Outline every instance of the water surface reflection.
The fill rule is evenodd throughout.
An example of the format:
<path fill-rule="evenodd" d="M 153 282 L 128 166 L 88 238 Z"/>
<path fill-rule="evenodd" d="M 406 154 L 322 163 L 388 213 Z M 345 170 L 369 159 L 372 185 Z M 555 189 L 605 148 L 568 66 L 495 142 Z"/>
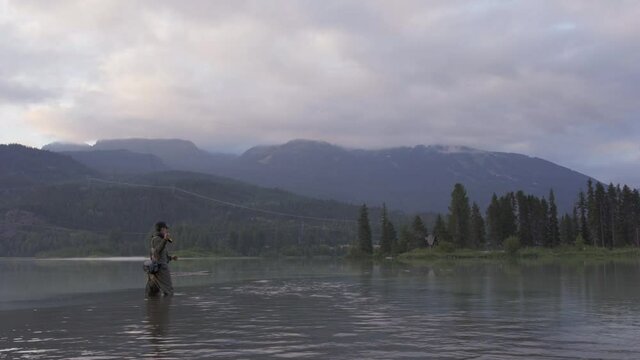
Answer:
<path fill-rule="evenodd" d="M 12 289 L 0 298 L 0 358 L 132 358 L 312 358 L 317 359 L 462 358 L 499 359 L 528 358 L 640 359 L 640 302 L 640 266 L 639 262 L 562 263 L 443 263 L 415 266 L 396 264 L 353 263 L 338 261 L 212 261 L 198 260 L 175 267 L 177 295 L 172 298 L 144 299 L 139 270 L 123 263 L 121 285 L 117 276 L 89 275 L 86 280 L 115 279 L 103 289 L 86 291 L 95 285 L 64 283 L 66 287 L 44 297 L 36 291 L 32 297 L 23 289 Z M 35 281 L 28 289 L 36 289 L 41 266 L 36 263 L 7 266 L 0 261 L 1 281 L 13 275 Z M 69 275 L 69 265 L 60 262 L 59 267 L 48 263 L 48 281 Z M 113 265 L 74 264 L 75 271 L 111 271 Z M 140 280 L 137 288 L 129 288 L 131 278 Z M 10 282 L 0 285 L 4 289 L 17 284 Z"/>
<path fill-rule="evenodd" d="M 146 300 L 146 322 L 148 334 L 148 338 L 152 346 L 148 354 L 149 357 L 158 358 L 163 356 L 167 353 L 168 349 L 165 345 L 167 338 L 167 333 L 170 323 L 170 316 L 172 297 L 158 298 L 151 298 Z"/>

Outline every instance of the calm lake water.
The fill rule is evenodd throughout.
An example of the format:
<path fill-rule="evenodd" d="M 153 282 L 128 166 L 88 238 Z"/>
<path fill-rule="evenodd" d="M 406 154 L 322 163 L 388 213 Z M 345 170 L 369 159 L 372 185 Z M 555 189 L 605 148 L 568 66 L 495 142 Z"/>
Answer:
<path fill-rule="evenodd" d="M 145 301 L 143 291 L 145 281 L 140 259 L 88 260 L 48 260 L 0 259 L 0 359 L 59 359 L 219 358 L 404 359 L 408 358 L 495 359 L 640 359 L 640 265 L 639 261 L 586 263 L 441 263 L 417 266 L 390 264 L 352 263 L 336 260 L 183 260 L 172 264 L 176 297 Z"/>

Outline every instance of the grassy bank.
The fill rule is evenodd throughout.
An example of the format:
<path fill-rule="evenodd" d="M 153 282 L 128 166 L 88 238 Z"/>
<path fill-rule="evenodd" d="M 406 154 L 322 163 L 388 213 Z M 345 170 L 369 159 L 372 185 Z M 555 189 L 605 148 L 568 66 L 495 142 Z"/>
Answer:
<path fill-rule="evenodd" d="M 540 258 L 578 258 L 601 259 L 635 258 L 640 258 L 640 248 L 636 247 L 628 247 L 611 249 L 588 246 L 579 247 L 573 246 L 564 246 L 552 249 L 542 248 L 525 248 L 518 251 L 515 255 L 522 258 L 529 258 L 533 259 Z"/>
<path fill-rule="evenodd" d="M 556 248 L 524 248 L 512 253 L 508 253 L 502 250 L 488 250 L 490 251 L 467 249 L 458 249 L 451 251 L 443 251 L 436 249 L 417 249 L 400 255 L 396 258 L 401 261 L 415 261 L 480 259 L 481 260 L 522 259 L 565 259 L 569 258 L 582 259 L 601 259 L 640 258 L 640 248 L 636 247 L 631 247 L 610 249 L 587 246 L 581 247 L 565 246 Z"/>

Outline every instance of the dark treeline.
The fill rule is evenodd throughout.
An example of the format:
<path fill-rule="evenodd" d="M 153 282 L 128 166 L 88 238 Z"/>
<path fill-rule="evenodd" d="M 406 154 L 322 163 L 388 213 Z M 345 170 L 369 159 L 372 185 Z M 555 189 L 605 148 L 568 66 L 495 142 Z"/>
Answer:
<path fill-rule="evenodd" d="M 170 222 L 175 242 L 172 249 L 203 255 L 214 254 L 226 256 L 301 255 L 331 255 L 345 253 L 345 247 L 356 235 L 356 226 L 352 219 L 357 207 L 332 201 L 310 199 L 279 190 L 263 189 L 232 181 L 212 181 L 210 177 L 199 178 L 193 174 L 164 174 L 161 179 L 136 179 L 135 181 L 164 186 L 170 184 L 210 198 L 241 205 L 246 208 L 232 207 L 224 204 L 165 189 L 103 185 L 95 182 L 89 182 L 37 187 L 21 190 L 2 191 L 0 206 L 0 256 L 33 256 L 146 255 L 151 227 L 156 221 L 163 220 Z M 254 211 L 253 208 L 280 213 L 314 217 L 338 219 L 334 221 L 295 218 Z"/>
<path fill-rule="evenodd" d="M 429 246 L 428 239 L 428 230 L 421 216 L 417 215 L 412 218 L 408 218 L 405 216 L 398 217 L 398 222 L 402 224 L 397 232 L 385 204 L 383 204 L 380 214 L 380 233 L 376 234 L 379 239 L 379 252 L 385 255 L 403 253 L 418 248 L 423 248 Z M 372 254 L 374 250 L 373 240 L 374 236 L 370 223 L 368 206 L 365 204 L 361 206 L 358 219 L 358 235 L 355 243 L 351 244 L 351 250 L 350 255 L 355 256 L 366 256 Z"/>
<path fill-rule="evenodd" d="M 451 201 L 448 214 L 436 216 L 431 233 L 418 215 L 411 224 L 403 225 L 397 233 L 394 226 L 388 217 L 384 206 L 380 220 L 379 253 L 384 256 L 438 245 L 446 248 L 495 249 L 503 248 L 506 239 L 515 238 L 522 247 L 548 247 L 569 246 L 578 244 L 607 248 L 630 246 L 640 246 L 640 194 L 638 190 L 619 185 L 594 183 L 589 179 L 586 192 L 581 190 L 572 212 L 559 215 L 553 190 L 550 190 L 548 197 L 537 197 L 520 191 L 507 193 L 501 196 L 494 195 L 484 214 L 476 203 L 471 204 L 463 184 L 456 184 L 451 194 Z M 360 209 L 358 241 L 355 254 L 373 254 L 374 250 L 366 204 Z"/>
<path fill-rule="evenodd" d="M 69 157 L 16 144 L 12 144 L 8 145 L 0 144 L 0 189 L 5 188 L 18 188 L 55 182 L 63 182 L 74 181 L 84 176 L 96 176 L 97 172 L 90 169 L 76 162 Z"/>
<path fill-rule="evenodd" d="M 484 211 L 475 203 L 471 202 L 463 185 L 455 184 L 448 214 L 413 216 L 388 211 L 386 206 L 371 209 L 364 205 L 360 207 L 358 221 L 352 221 L 358 207 L 333 201 L 311 199 L 278 190 L 258 188 L 246 184 L 208 176 L 175 172 L 137 178 L 129 181 L 162 186 L 176 186 L 219 201 L 243 205 L 238 208 L 168 189 L 113 186 L 90 181 L 4 190 L 0 204 L 0 256 L 31 256 L 146 255 L 151 225 L 159 220 L 170 221 L 175 239 L 174 250 L 192 251 L 196 254 L 213 254 L 235 256 L 293 255 L 342 255 L 350 248 L 356 253 L 390 255 L 433 246 L 443 248 L 502 249 L 507 238 L 516 237 L 523 247 L 554 247 L 578 243 L 607 248 L 640 245 L 640 193 L 627 187 L 588 182 L 585 192 L 580 192 L 574 208 L 569 213 L 558 214 L 553 191 L 546 197 L 536 197 L 521 191 L 494 197 Z M 253 209 L 321 218 L 332 218 L 338 221 L 307 220 L 260 212 Z"/>

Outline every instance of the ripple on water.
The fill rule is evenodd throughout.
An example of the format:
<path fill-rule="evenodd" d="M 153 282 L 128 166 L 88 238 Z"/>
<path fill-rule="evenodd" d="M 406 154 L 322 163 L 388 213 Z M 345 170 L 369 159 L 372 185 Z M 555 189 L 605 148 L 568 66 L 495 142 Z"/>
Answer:
<path fill-rule="evenodd" d="M 486 275 L 471 281 L 467 272 L 458 277 L 456 271 L 448 271 L 444 279 L 434 274 L 422 278 L 417 270 L 394 277 L 382 277 L 374 270 L 356 276 L 340 275 L 240 281 L 180 289 L 180 297 L 144 301 L 138 291 L 128 291 L 91 297 L 70 305 L 39 309 L 26 309 L 2 313 L 3 323 L 0 327 L 0 341 L 6 340 L 10 345 L 0 349 L 0 358 L 112 359 L 161 358 L 292 358 L 337 359 L 360 358 L 380 359 L 397 358 L 469 358 L 492 359 L 535 358 L 640 359 L 640 307 L 637 301 L 619 301 L 609 298 L 594 306 L 595 300 L 586 301 L 569 293 L 555 294 L 542 291 L 530 291 L 528 296 L 521 296 L 508 287 L 502 292 L 488 284 L 478 287 L 475 282 L 489 281 Z"/>

